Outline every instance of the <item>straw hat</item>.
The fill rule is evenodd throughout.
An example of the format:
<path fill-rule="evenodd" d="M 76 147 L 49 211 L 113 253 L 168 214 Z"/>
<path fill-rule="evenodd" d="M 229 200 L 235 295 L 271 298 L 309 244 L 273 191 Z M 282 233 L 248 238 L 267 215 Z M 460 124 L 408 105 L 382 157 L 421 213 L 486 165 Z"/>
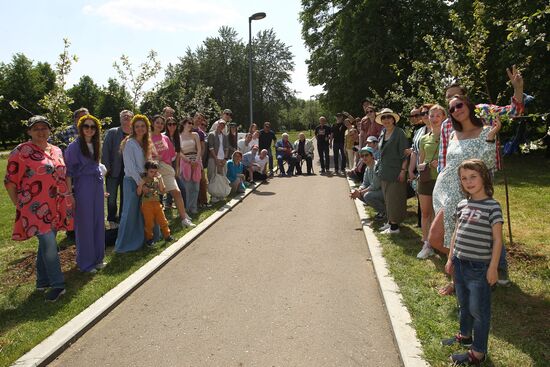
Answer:
<path fill-rule="evenodd" d="M 398 122 L 400 118 L 398 114 L 393 112 L 394 111 L 388 108 L 384 108 L 378 113 L 377 114 L 375 120 L 378 124 L 382 125 L 381 118 L 381 117 L 385 115 L 389 115 L 393 116 L 396 124 Z"/>

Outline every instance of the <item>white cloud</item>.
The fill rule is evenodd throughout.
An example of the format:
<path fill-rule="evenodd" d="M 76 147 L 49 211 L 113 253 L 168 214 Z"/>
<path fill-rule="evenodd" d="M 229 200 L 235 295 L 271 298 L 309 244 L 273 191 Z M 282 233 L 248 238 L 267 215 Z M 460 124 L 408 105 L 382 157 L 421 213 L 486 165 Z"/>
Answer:
<path fill-rule="evenodd" d="M 179 31 L 208 31 L 217 30 L 221 24 L 228 25 L 239 20 L 240 16 L 237 11 L 224 1 L 200 0 L 109 0 L 99 5 L 87 5 L 82 9 L 85 14 L 103 17 L 110 23 L 137 30 L 174 32 Z"/>

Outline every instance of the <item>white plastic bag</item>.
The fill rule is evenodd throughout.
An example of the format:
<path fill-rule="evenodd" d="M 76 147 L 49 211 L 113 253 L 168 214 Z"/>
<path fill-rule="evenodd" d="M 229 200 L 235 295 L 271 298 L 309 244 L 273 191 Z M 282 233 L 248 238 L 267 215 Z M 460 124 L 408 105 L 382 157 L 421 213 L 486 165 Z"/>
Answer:
<path fill-rule="evenodd" d="M 228 196 L 231 191 L 230 181 L 223 175 L 217 173 L 213 179 L 209 182 L 208 186 L 208 190 L 209 194 L 213 197 L 220 198 L 224 198 Z"/>

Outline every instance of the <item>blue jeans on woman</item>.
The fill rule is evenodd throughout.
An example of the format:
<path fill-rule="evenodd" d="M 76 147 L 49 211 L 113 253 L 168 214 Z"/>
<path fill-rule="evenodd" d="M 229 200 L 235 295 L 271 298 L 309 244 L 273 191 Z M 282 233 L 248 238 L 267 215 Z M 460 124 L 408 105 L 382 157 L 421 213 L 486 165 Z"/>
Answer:
<path fill-rule="evenodd" d="M 484 354 L 488 353 L 487 352 L 491 313 L 491 289 L 486 277 L 489 264 L 475 261 L 463 260 L 453 257 L 455 290 L 460 307 L 460 335 L 467 337 L 473 336 L 473 341 L 471 349 Z"/>
<path fill-rule="evenodd" d="M 46 287 L 65 289 L 64 277 L 61 268 L 56 239 L 56 231 L 51 231 L 45 234 L 37 235 L 38 241 L 38 249 L 36 261 L 36 272 L 37 276 L 36 285 L 37 288 Z"/>
<path fill-rule="evenodd" d="M 194 214 L 198 213 L 198 206 L 197 208 L 199 194 L 200 182 L 182 180 L 183 185 L 185 190 L 185 206 L 189 213 Z"/>

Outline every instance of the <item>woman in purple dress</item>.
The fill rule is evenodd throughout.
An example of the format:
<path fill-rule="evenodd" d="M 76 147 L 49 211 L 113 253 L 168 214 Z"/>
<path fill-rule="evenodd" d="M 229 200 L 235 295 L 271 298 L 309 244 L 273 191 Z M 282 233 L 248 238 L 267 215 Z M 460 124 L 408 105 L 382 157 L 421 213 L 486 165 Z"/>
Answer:
<path fill-rule="evenodd" d="M 76 248 L 77 252 L 76 259 L 79 269 L 84 272 L 94 273 L 105 266 L 104 260 L 105 246 L 104 208 L 104 186 L 102 173 L 100 167 L 100 121 L 92 115 L 86 115 L 79 119 L 77 126 L 78 130 L 78 137 L 68 147 L 65 152 L 65 160 L 67 168 L 67 174 L 72 178 L 75 203 L 75 226 Z"/>

